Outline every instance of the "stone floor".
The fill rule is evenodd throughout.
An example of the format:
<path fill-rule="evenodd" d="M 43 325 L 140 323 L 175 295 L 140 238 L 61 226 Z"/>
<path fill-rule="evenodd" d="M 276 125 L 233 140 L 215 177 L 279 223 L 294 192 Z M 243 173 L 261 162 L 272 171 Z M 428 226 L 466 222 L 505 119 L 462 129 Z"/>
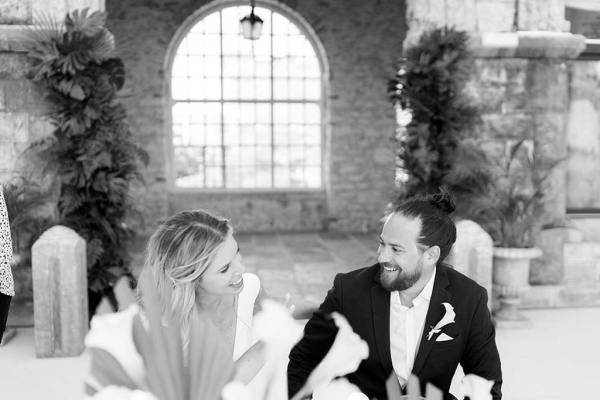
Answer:
<path fill-rule="evenodd" d="M 530 327 L 522 329 L 499 329 L 497 339 L 503 363 L 505 400 L 600 400 L 597 378 L 600 374 L 600 343 L 600 308 L 565 309 L 529 310 L 525 312 L 531 321 Z M 266 294 L 277 299 L 284 299 L 289 292 L 292 302 L 302 308 L 308 308 L 318 305 L 331 285 L 335 274 L 371 264 L 375 261 L 378 234 L 298 233 L 294 234 L 251 234 L 237 236 L 247 270 L 259 275 Z M 16 337 L 4 347 L 0 347 L 0 393 L 8 399 L 51 399 L 64 400 L 81 398 L 81 380 L 88 367 L 88 356 L 59 359 L 36 359 L 34 355 L 33 328 L 20 327 Z M 25 307 L 15 307 L 9 320 L 9 324 L 20 326 L 31 326 L 31 312 Z M 119 299 L 125 304 L 133 299 L 126 291 L 118 290 Z"/>
<path fill-rule="evenodd" d="M 373 264 L 376 260 L 377 240 L 378 234 L 310 233 L 298 233 L 296 234 L 264 234 L 238 235 L 237 238 L 247 270 L 255 273 L 260 277 L 265 293 L 271 297 L 283 299 L 289 293 L 293 301 L 319 305 L 332 283 L 336 273 L 348 271 Z"/>

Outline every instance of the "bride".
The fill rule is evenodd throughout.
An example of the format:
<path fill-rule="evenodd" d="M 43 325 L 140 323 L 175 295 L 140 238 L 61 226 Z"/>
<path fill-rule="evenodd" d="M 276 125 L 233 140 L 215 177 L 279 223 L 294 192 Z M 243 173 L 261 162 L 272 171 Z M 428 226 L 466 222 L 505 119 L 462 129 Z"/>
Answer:
<path fill-rule="evenodd" d="M 191 319 L 195 314 L 211 320 L 218 329 L 236 364 L 236 380 L 247 383 L 252 380 L 262 367 L 264 355 L 260 345 L 252 337 L 252 323 L 254 307 L 260 288 L 260 281 L 256 275 L 245 272 L 239 247 L 233 235 L 233 230 L 228 220 L 214 216 L 204 210 L 181 212 L 168 218 L 149 239 L 146 252 L 146 260 L 141 274 L 149 274 L 153 279 L 140 279 L 139 291 L 144 292 L 143 282 L 150 282 L 155 284 L 164 313 L 172 313 L 181 325 L 184 348 L 189 342 L 189 331 Z M 132 335 L 133 318 L 140 312 L 140 306 L 134 305 L 121 312 L 94 317 L 86 342 L 86 347 L 102 349 L 109 353 L 124 367 L 125 371 L 140 387 L 144 387 L 145 373 L 143 360 L 136 348 Z M 94 376 L 94 367 L 86 382 L 86 394 L 91 395 L 101 389 L 102 385 Z"/>

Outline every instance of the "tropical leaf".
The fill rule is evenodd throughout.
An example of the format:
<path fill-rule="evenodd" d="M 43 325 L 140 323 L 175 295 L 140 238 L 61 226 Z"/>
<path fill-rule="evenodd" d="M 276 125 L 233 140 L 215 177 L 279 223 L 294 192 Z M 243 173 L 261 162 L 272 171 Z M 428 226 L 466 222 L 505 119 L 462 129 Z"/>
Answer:
<path fill-rule="evenodd" d="M 233 375 L 233 364 L 230 354 L 224 347 L 217 329 L 208 319 L 193 318 L 190 327 L 190 342 L 185 351 L 181 338 L 182 328 L 172 314 L 164 315 L 155 285 L 150 274 L 142 274 L 140 278 L 143 287 L 142 300 L 148 323 L 147 330 L 138 315 L 134 322 L 133 333 L 135 345 L 144 360 L 150 390 L 158 399 L 179 400 L 219 400 L 222 389 Z"/>
<path fill-rule="evenodd" d="M 193 318 L 191 322 L 190 331 L 190 341 L 188 349 L 189 371 L 188 377 L 189 395 L 189 400 L 199 400 L 203 399 L 212 400 L 219 400 L 223 387 L 232 379 L 234 372 L 234 365 L 232 361 L 230 352 L 223 346 L 223 342 L 219 339 L 221 336 L 216 327 L 210 323 L 208 319 Z"/>
<path fill-rule="evenodd" d="M 106 21 L 107 13 L 105 12 L 95 11 L 88 16 L 89 8 L 85 8 L 81 10 L 76 10 L 66 16 L 65 25 L 67 32 L 76 33 L 90 37 L 95 35 L 104 29 Z"/>

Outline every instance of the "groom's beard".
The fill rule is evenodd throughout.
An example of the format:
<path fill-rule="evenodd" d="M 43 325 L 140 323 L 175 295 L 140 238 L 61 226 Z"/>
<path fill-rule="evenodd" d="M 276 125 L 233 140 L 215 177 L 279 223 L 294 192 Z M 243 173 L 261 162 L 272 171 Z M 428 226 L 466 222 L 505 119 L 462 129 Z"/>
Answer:
<path fill-rule="evenodd" d="M 413 286 L 418 281 L 422 274 L 422 265 L 417 265 L 413 272 L 409 272 L 405 271 L 395 263 L 380 263 L 380 283 L 383 288 L 391 292 L 394 291 L 403 291 Z M 384 267 L 397 268 L 397 270 L 392 272 L 385 270 Z"/>

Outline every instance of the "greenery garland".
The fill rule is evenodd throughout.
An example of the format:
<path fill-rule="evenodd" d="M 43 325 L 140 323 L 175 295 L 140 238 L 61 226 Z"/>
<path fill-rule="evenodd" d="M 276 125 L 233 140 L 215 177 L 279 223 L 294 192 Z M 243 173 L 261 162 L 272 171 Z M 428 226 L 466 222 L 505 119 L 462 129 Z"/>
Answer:
<path fill-rule="evenodd" d="M 114 57 L 114 41 L 111 33 L 105 28 L 106 14 L 101 12 L 88 13 L 87 9 L 68 14 L 63 25 L 47 18 L 38 28 L 32 28 L 28 34 L 29 55 L 33 63 L 33 80 L 45 88 L 50 109 L 46 116 L 54 127 L 52 135 L 32 144 L 29 150 L 35 150 L 43 162 L 44 173 L 54 172 L 58 190 L 58 205 L 59 223 L 73 229 L 87 241 L 88 290 L 97 295 L 111 293 L 113 285 L 119 277 L 130 274 L 127 246 L 135 231 L 125 221 L 136 212 L 130 193 L 131 184 L 144 182 L 139 168 L 148 162 L 147 153 L 135 143 L 126 121 L 126 111 L 117 98 L 117 92 L 124 86 L 124 65 L 119 58 Z"/>

